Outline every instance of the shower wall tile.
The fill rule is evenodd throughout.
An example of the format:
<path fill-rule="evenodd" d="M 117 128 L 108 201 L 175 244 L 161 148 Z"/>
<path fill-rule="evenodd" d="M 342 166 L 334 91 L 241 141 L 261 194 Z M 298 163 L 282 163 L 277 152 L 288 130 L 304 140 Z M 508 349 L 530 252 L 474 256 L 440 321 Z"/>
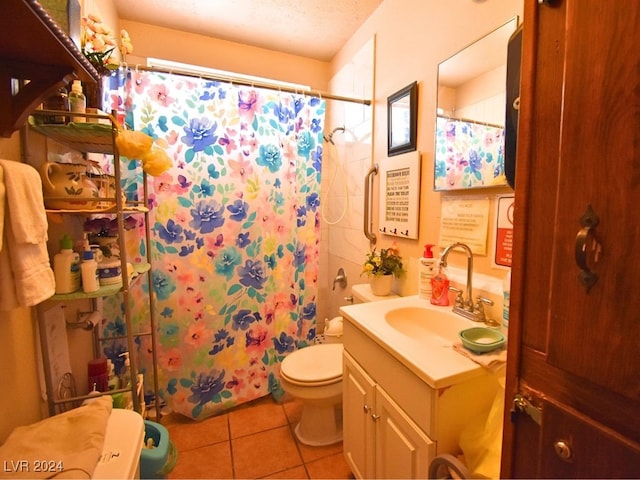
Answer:
<path fill-rule="evenodd" d="M 325 132 L 330 133 L 334 128 L 345 127 L 346 132 L 336 132 L 333 137 L 335 146 L 324 143 L 324 152 L 332 156 L 323 161 L 323 199 L 326 203 L 326 218 L 333 222 L 341 216 L 348 192 L 348 210 L 339 222 L 329 225 L 322 221 L 327 228 L 328 243 L 321 242 L 322 249 L 327 248 L 328 255 L 327 259 L 328 271 L 321 267 L 317 308 L 319 321 L 336 316 L 340 306 L 346 304 L 344 298 L 351 294 L 351 285 L 364 282 L 360 275 L 365 256 L 369 249 L 369 244 L 362 230 L 364 215 L 364 183 L 366 174 L 372 164 L 372 107 L 353 103 L 328 101 Z M 374 69 L 374 43 L 372 38 L 354 55 L 353 59 L 334 75 L 330 83 L 330 91 L 335 94 L 364 98 L 373 98 Z M 339 267 L 347 272 L 348 286 L 344 289 L 337 286 L 333 291 L 333 279 Z M 328 186 L 336 165 L 338 161 L 341 167 L 333 185 Z"/>

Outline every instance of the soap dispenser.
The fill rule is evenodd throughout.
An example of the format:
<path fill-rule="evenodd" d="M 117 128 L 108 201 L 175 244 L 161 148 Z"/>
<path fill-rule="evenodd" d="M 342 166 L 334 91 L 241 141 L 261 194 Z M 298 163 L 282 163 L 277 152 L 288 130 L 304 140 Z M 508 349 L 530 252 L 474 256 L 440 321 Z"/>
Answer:
<path fill-rule="evenodd" d="M 429 244 L 425 244 L 423 257 L 419 259 L 419 278 L 418 276 L 419 283 L 418 287 L 419 293 L 419 297 L 425 299 L 431 299 L 432 293 L 431 279 L 432 279 L 434 273 L 435 261 L 432 250 L 435 245 Z"/>

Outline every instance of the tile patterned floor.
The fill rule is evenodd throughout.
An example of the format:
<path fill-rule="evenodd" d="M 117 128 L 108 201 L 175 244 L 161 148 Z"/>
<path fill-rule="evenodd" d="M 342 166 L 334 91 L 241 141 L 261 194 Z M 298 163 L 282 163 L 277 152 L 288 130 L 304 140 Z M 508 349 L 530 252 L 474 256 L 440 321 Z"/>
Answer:
<path fill-rule="evenodd" d="M 169 479 L 256 479 L 260 478 L 289 479 L 353 479 L 352 475 L 343 457 L 342 443 L 321 447 L 311 447 L 298 442 L 292 431 L 300 417 L 301 403 L 293 398 L 280 403 L 275 402 L 270 395 L 261 399 L 237 407 L 217 416 L 196 422 L 175 413 L 163 418 L 162 423 L 169 432 L 169 437 L 178 451 L 178 460 L 174 469 L 169 475 Z"/>

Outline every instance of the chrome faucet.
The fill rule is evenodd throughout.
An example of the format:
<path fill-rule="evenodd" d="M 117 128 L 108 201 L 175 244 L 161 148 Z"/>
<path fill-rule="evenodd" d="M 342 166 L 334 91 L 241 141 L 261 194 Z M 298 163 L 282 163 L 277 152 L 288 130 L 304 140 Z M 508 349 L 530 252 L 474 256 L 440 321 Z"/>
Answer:
<path fill-rule="evenodd" d="M 469 246 L 461 242 L 457 242 L 448 246 L 447 246 L 441 255 L 440 266 L 445 267 L 447 266 L 447 257 L 451 251 L 457 248 L 461 248 L 466 252 L 467 258 L 467 282 L 466 289 L 464 293 L 466 297 L 465 299 L 462 295 L 462 291 L 458 293 L 454 310 L 455 312 L 456 307 L 464 309 L 466 311 L 473 312 L 472 287 L 473 265 L 473 255 Z"/>
<path fill-rule="evenodd" d="M 478 295 L 476 304 L 473 300 L 472 282 L 473 272 L 473 254 L 469 246 L 461 242 L 457 242 L 446 247 L 441 256 L 439 264 L 443 267 L 447 267 L 447 258 L 450 252 L 458 247 L 464 250 L 467 256 L 467 284 L 464 292 L 454 287 L 450 287 L 450 290 L 456 292 L 456 297 L 453 310 L 456 313 L 474 321 L 481 322 L 488 322 L 484 310 L 484 304 L 493 305 L 493 301 Z"/>

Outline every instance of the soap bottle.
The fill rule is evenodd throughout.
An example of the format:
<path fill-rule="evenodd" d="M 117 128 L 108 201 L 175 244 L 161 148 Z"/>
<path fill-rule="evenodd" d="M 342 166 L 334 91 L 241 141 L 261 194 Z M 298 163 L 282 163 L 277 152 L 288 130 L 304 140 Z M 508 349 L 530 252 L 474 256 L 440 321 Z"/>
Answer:
<path fill-rule="evenodd" d="M 503 303 L 502 326 L 502 332 L 506 335 L 508 331 L 509 323 L 510 298 L 511 276 L 511 269 L 509 269 L 503 281 Z"/>
<path fill-rule="evenodd" d="M 74 252 L 72 248 L 73 244 L 71 238 L 65 233 L 60 243 L 61 247 L 60 252 L 54 255 L 54 262 L 55 294 L 64 294 L 76 292 L 80 287 L 80 259 L 78 253 Z"/>
<path fill-rule="evenodd" d="M 431 244 L 425 244 L 423 257 L 419 259 L 419 283 L 418 287 L 419 291 L 419 297 L 425 299 L 431 299 L 432 293 L 431 279 L 433 278 L 435 264 L 436 262 L 434 258 L 432 248 L 435 246 Z"/>
<path fill-rule="evenodd" d="M 124 364 L 121 371 L 119 375 L 120 379 L 120 388 L 129 388 L 131 385 L 131 380 L 130 363 L 129 352 L 124 352 L 119 356 L 124 357 Z"/>
<path fill-rule="evenodd" d="M 449 288 L 450 282 L 446 273 L 445 268 L 439 264 L 437 273 L 431 278 L 432 293 L 430 303 L 434 305 L 443 306 L 449 306 Z"/>
<path fill-rule="evenodd" d="M 91 293 L 97 291 L 100 287 L 98 273 L 98 265 L 90 248 L 90 246 L 85 233 L 85 241 L 83 255 L 83 260 L 81 264 L 81 268 L 82 288 L 84 293 Z"/>
<path fill-rule="evenodd" d="M 120 388 L 125 388 L 130 389 L 132 384 L 131 383 L 131 376 L 130 363 L 129 352 L 123 352 L 120 356 L 125 358 L 124 361 L 124 365 L 119 375 L 120 377 Z M 133 409 L 133 403 L 132 396 L 131 392 L 123 392 L 121 402 L 121 408 L 129 409 Z"/>
<path fill-rule="evenodd" d="M 119 378 L 115 374 L 115 367 L 111 359 L 107 359 L 108 381 L 108 391 L 115 390 L 119 387 Z"/>
<path fill-rule="evenodd" d="M 71 91 L 68 96 L 69 104 L 69 108 L 70 112 L 75 113 L 80 113 L 84 114 L 86 111 L 86 98 L 83 92 L 82 87 L 80 80 L 74 80 L 72 86 Z M 86 122 L 86 117 L 82 116 L 72 116 L 70 121 L 77 122 Z"/>

